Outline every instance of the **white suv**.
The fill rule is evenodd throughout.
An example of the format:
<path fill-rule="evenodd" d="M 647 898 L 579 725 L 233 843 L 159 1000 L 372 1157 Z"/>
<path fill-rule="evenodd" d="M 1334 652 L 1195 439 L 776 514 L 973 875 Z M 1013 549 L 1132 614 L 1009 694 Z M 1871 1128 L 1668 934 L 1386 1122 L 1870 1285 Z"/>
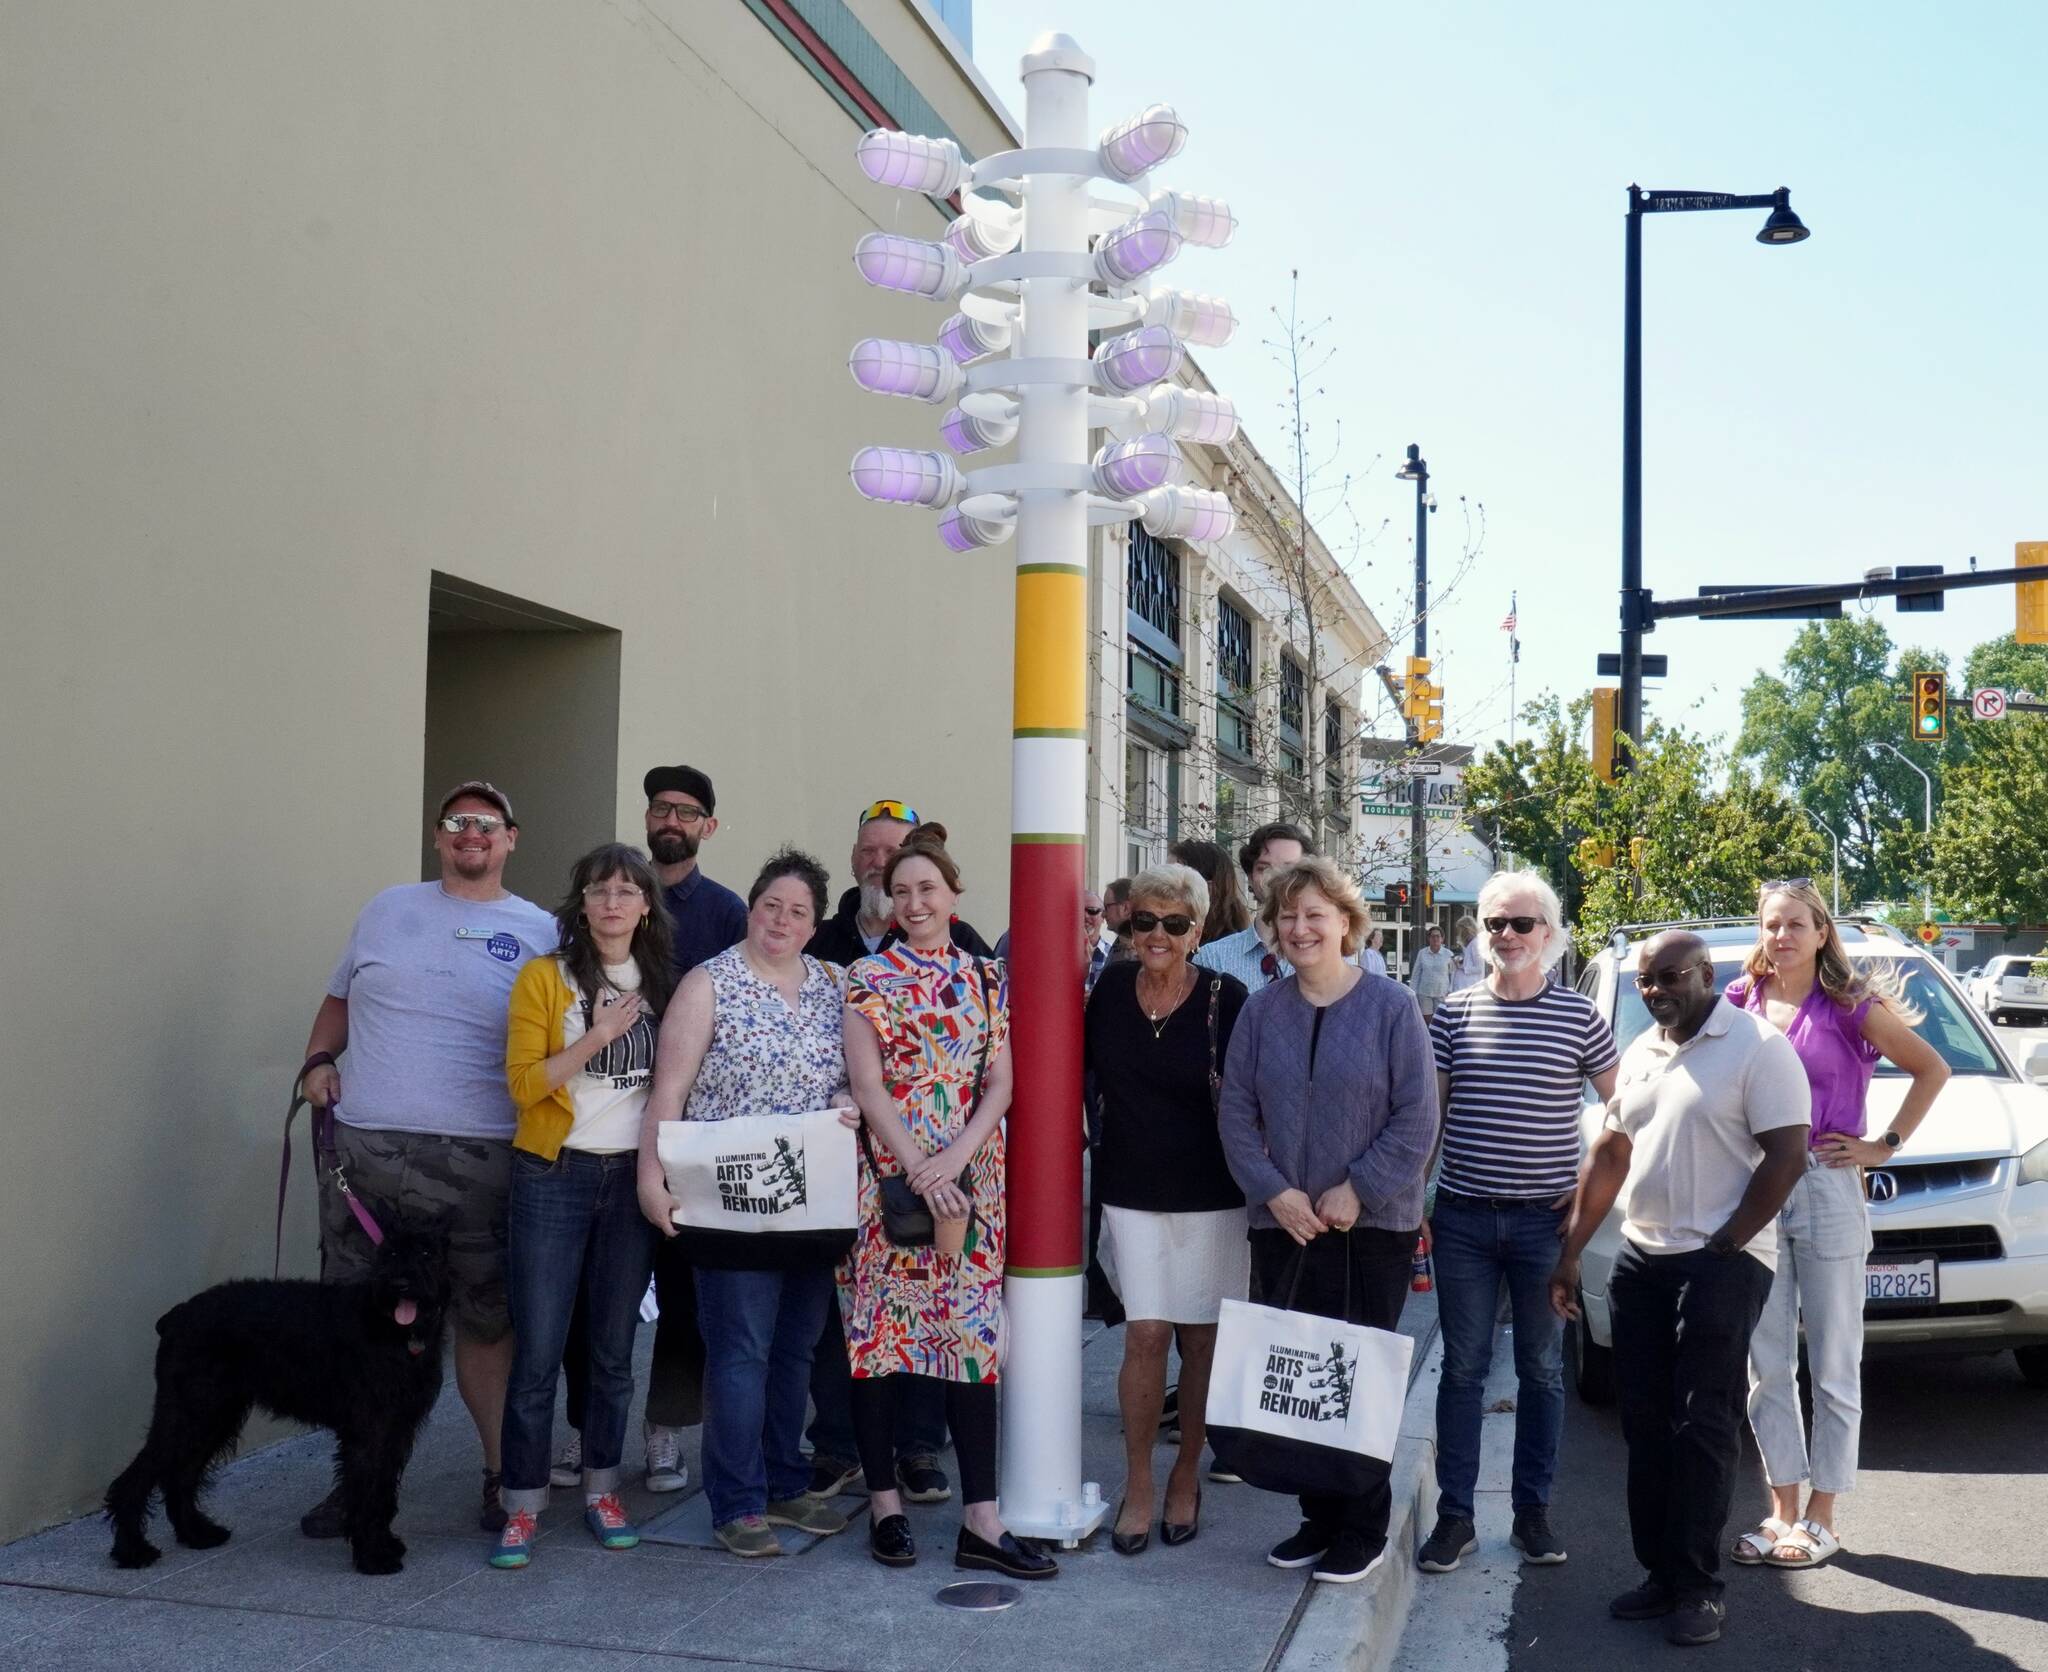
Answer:
<path fill-rule="evenodd" d="M 2048 1387 L 2048 1089 L 2048 1045 L 2037 1046 L 2022 1073 L 1940 963 L 1875 921 L 1841 920 L 1840 930 L 1851 960 L 1896 962 L 1908 998 L 1926 1014 L 1918 1029 L 1954 1071 L 1920 1128 L 1889 1163 L 1866 1178 L 1874 1245 L 1868 1259 L 1866 1349 L 1971 1352 L 2011 1349 L 2027 1382 Z M 1662 928 L 1683 928 L 1707 942 L 1720 989 L 1735 978 L 1757 938 L 1753 920 L 1644 926 L 1626 931 L 1587 965 L 1577 984 L 1607 1018 L 1622 1049 L 1652 1023 L 1632 980 L 1642 942 Z M 1582 1256 L 1581 1320 L 1567 1326 L 1566 1349 L 1575 1387 L 1588 1402 L 1605 1403 L 1614 1395 L 1608 1280 L 1621 1242 L 1618 1210 L 1598 1230 Z M 1880 1132 L 1903 1098 L 1907 1077 L 1880 1061 L 1869 1097 L 1870 1130 Z M 1585 1145 L 1597 1137 L 1604 1111 L 1588 1084 L 1581 1128 Z"/>

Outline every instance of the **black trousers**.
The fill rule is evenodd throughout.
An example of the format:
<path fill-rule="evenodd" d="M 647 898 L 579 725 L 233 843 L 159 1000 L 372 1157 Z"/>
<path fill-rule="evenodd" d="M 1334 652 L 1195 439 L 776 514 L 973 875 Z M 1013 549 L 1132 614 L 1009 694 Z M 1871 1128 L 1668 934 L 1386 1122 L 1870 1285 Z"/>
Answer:
<path fill-rule="evenodd" d="M 963 1505 L 998 1499 L 997 1466 L 998 1401 L 996 1384 L 945 1381 L 905 1371 L 878 1377 L 850 1378 L 852 1418 L 860 1460 L 869 1493 L 896 1490 L 895 1466 L 899 1399 L 942 1400 L 946 1422 L 952 1432 L 959 1467 Z"/>
<path fill-rule="evenodd" d="M 1262 1294 L 1264 1304 L 1391 1331 L 1397 1327 L 1409 1291 L 1418 1230 L 1394 1232 L 1360 1226 L 1347 1233 L 1326 1232 L 1301 1249 L 1286 1231 L 1271 1227 L 1250 1231 L 1253 1293 Z M 1351 1534 L 1363 1539 L 1370 1551 L 1385 1545 L 1391 1507 L 1391 1490 L 1385 1477 L 1369 1491 L 1355 1496 L 1303 1495 L 1299 1500 L 1304 1520 L 1325 1535 Z"/>
<path fill-rule="evenodd" d="M 1655 1256 L 1624 1240 L 1609 1285 L 1619 1409 L 1628 1456 L 1627 1496 L 1634 1552 L 1652 1581 L 1681 1598 L 1721 1596 L 1720 1548 L 1731 1508 L 1746 1406 L 1748 1344 L 1774 1279 L 1770 1268 L 1746 1252 L 1723 1257 L 1703 1251 Z"/>
<path fill-rule="evenodd" d="M 698 1321 L 694 1270 L 673 1239 L 660 1238 L 656 1244 L 653 1273 L 660 1319 L 656 1323 L 644 1420 L 659 1427 L 690 1427 L 703 1422 L 703 1391 L 706 1351 Z M 583 1392 L 587 1382 L 587 1335 L 584 1305 L 579 1293 L 565 1346 L 563 1364 L 567 1378 L 566 1421 L 580 1433 L 583 1425 Z"/>
<path fill-rule="evenodd" d="M 828 1305 L 824 1326 L 812 1362 L 810 1389 L 814 1412 L 807 1435 L 815 1457 L 838 1461 L 859 1456 L 852 1397 L 853 1383 L 836 1290 Z M 900 1462 L 919 1456 L 935 1456 L 945 1449 L 947 1420 L 942 1384 L 928 1378 L 910 1377 L 894 1399 L 894 1456 Z"/>

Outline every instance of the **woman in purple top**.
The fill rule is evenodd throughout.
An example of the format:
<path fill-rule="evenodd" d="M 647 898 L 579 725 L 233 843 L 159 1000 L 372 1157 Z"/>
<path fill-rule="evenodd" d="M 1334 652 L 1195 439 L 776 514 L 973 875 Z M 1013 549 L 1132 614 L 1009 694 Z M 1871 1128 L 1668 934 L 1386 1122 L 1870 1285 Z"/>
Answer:
<path fill-rule="evenodd" d="M 1751 1341 L 1749 1412 L 1773 1501 L 1768 1516 L 1733 1544 L 1734 1561 L 1788 1568 L 1818 1566 L 1841 1548 L 1834 1530 L 1835 1497 L 1854 1487 L 1861 1413 L 1860 1384 L 1866 1256 L 1871 1246 L 1862 1168 L 1884 1164 L 1916 1130 L 1951 1071 L 1936 1051 L 1913 1031 L 1921 1014 L 1904 1001 L 1895 978 L 1852 966 L 1828 909 L 1810 881 L 1767 882 L 1760 898 L 1758 942 L 1726 996 L 1783 1032 L 1801 1059 L 1813 1094 L 1808 1167 L 1780 1213 L 1778 1274 Z M 1912 1081 L 1894 1119 L 1879 1138 L 1865 1138 L 1867 1090 L 1878 1059 L 1893 1061 Z M 1799 1335 L 1803 1317 L 1813 1396 L 1812 1441 L 1809 1453 L 1797 1382 Z"/>

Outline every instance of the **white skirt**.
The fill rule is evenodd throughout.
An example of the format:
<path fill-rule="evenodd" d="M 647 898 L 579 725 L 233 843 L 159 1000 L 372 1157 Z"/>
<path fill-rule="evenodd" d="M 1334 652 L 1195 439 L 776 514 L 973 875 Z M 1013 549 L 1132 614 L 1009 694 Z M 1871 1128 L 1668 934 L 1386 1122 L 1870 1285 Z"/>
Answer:
<path fill-rule="evenodd" d="M 1105 1205 L 1098 1256 L 1130 1319 L 1210 1326 L 1218 1322 L 1222 1299 L 1246 1299 L 1250 1269 L 1247 1214 L 1243 1208 L 1203 1212 L 1156 1212 Z"/>

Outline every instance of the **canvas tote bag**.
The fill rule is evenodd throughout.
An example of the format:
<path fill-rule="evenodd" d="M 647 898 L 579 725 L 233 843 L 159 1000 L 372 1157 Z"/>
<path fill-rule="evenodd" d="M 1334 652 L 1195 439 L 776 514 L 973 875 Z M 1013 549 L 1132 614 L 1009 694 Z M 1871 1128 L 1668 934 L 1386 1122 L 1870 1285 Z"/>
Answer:
<path fill-rule="evenodd" d="M 1396 1447 L 1414 1342 L 1402 1335 L 1315 1314 L 1227 1299 L 1222 1304 L 1207 1409 L 1208 1438 L 1221 1467 L 1260 1489 L 1291 1494 L 1351 1496 L 1385 1481 Z M 1298 1259 L 1286 1299 L 1291 1302 L 1303 1263 Z"/>
<path fill-rule="evenodd" d="M 743 1116 L 720 1121 L 660 1122 L 656 1149 L 677 1207 L 678 1241 L 693 1264 L 719 1269 L 787 1269 L 838 1260 L 850 1246 L 858 1219 L 854 1133 L 842 1124 L 837 1111 L 828 1109 L 796 1115 Z"/>

